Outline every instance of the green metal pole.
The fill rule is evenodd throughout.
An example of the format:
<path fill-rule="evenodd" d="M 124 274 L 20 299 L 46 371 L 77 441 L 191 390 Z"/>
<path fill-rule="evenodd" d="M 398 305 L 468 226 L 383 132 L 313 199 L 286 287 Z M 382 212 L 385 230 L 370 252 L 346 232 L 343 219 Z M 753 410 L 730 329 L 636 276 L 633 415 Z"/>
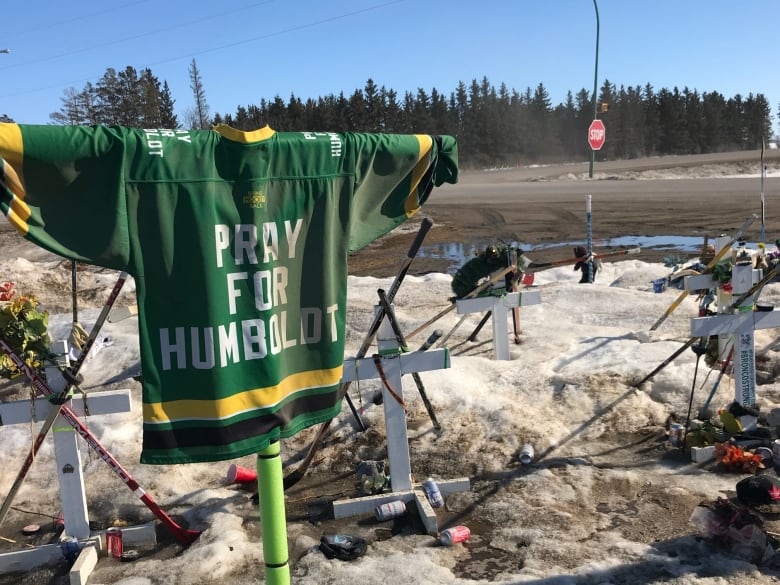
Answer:
<path fill-rule="evenodd" d="M 287 535 L 282 465 L 280 453 L 280 444 L 277 440 L 257 454 L 257 477 L 263 550 L 265 563 L 265 582 L 269 585 L 290 585 L 290 576 Z"/>
<path fill-rule="evenodd" d="M 600 26 L 598 8 L 596 0 L 593 0 L 596 18 L 596 44 L 595 61 L 593 94 L 594 108 L 594 120 L 598 118 L 597 111 L 597 101 L 598 65 L 599 43 L 599 32 Z M 591 155 L 589 167 L 589 178 L 593 178 L 593 173 L 595 158 L 595 150 L 591 149 Z"/>

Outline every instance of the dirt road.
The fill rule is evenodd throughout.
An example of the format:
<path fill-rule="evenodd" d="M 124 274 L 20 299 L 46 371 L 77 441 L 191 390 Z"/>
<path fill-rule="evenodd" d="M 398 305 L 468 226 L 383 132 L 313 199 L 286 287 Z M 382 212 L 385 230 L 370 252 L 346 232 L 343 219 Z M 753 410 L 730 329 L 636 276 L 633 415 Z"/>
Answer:
<path fill-rule="evenodd" d="M 635 161 L 595 162 L 593 180 L 588 177 L 588 163 L 462 173 L 458 185 L 447 185 L 435 190 L 420 214 L 432 218 L 436 226 L 426 237 L 426 245 L 458 242 L 466 244 L 492 240 L 517 241 L 546 248 L 534 253 L 533 260 L 547 260 L 570 256 L 569 242 L 584 239 L 586 234 L 586 194 L 592 195 L 592 229 L 594 238 L 612 238 L 624 236 L 690 236 L 715 238 L 722 233 L 731 233 L 753 213 L 761 215 L 760 153 L 756 150 L 736 153 L 641 159 Z M 390 276 L 408 247 L 409 236 L 392 234 L 351 257 L 350 270 L 355 275 Z M 780 150 L 765 151 L 766 178 L 764 184 L 766 242 L 773 242 L 780 234 Z M 452 263 L 446 259 L 421 257 L 414 261 L 414 271 L 452 272 Z M 651 262 L 661 261 L 669 250 L 642 249 L 641 259 Z M 758 242 L 760 221 L 756 221 L 748 237 Z M 556 243 L 566 245 L 565 249 L 549 247 Z"/>
<path fill-rule="evenodd" d="M 419 215 L 402 227 L 350 257 L 350 272 L 355 275 L 391 276 L 397 270 L 411 241 L 410 231 L 415 231 L 422 217 L 430 217 L 436 225 L 426 237 L 423 253 L 412 264 L 412 273 L 454 272 L 453 259 L 425 253 L 425 246 L 454 244 L 466 247 L 492 241 L 522 242 L 542 249 L 533 253 L 533 260 L 542 261 L 570 257 L 569 242 L 583 240 L 586 234 L 585 200 L 588 193 L 592 198 L 592 236 L 598 239 L 626 236 L 683 236 L 716 237 L 722 233 L 732 233 L 751 214 L 761 214 L 760 152 L 745 152 L 649 158 L 630 161 L 595 161 L 593 179 L 589 178 L 589 162 L 461 173 L 458 185 L 446 185 L 435 190 Z M 774 242 L 780 232 L 780 150 L 767 150 L 765 154 L 766 176 L 764 184 L 766 242 Z M 6 255 L 39 254 L 13 232 L 9 224 L 3 220 L 0 224 L 0 247 Z M 670 250 L 643 249 L 640 258 L 649 262 L 662 261 Z M 756 221 L 748 238 L 758 242 L 760 222 Z M 599 253 L 612 250 L 601 247 Z"/>

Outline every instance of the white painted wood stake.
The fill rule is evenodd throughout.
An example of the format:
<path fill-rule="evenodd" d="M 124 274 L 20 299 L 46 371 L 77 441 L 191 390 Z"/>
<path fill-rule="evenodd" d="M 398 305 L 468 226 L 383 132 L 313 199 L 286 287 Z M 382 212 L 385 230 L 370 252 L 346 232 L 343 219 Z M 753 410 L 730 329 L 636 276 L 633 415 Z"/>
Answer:
<path fill-rule="evenodd" d="M 507 293 L 499 296 L 489 295 L 467 299 L 461 299 L 456 301 L 457 314 L 483 313 L 490 310 L 493 334 L 494 360 L 510 360 L 508 318 L 512 308 L 541 304 L 540 290 L 526 290 L 524 291 Z"/>

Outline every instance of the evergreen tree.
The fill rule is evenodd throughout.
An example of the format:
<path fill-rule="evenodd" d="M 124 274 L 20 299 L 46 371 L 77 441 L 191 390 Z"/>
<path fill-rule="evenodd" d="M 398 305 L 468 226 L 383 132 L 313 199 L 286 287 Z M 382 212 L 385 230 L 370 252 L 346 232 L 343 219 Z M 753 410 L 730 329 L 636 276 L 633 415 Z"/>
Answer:
<path fill-rule="evenodd" d="M 190 86 L 195 101 L 193 113 L 192 128 L 209 129 L 209 107 L 206 99 L 205 90 L 199 69 L 194 58 L 189 67 Z"/>
<path fill-rule="evenodd" d="M 369 77 L 363 90 L 363 100 L 365 112 L 364 115 L 364 120 L 360 127 L 365 131 L 370 132 L 380 132 L 383 130 L 381 122 L 382 116 L 382 105 L 380 98 L 379 90 L 372 79 Z"/>
<path fill-rule="evenodd" d="M 402 101 L 395 90 L 377 86 L 371 78 L 347 98 L 343 92 L 303 101 L 292 93 L 287 103 L 277 95 L 270 101 L 261 97 L 259 104 L 240 105 L 233 114 L 215 115 L 212 122 L 228 124 L 242 130 L 254 130 L 267 124 L 277 130 L 351 131 L 370 132 L 452 134 L 458 139 L 462 169 L 501 165 L 519 165 L 530 161 L 585 160 L 591 155 L 585 135 L 594 113 L 594 97 L 585 89 L 567 94 L 564 102 L 554 106 L 543 83 L 519 93 L 502 82 L 498 89 L 485 77 L 468 85 L 461 80 L 447 99 L 436 87 L 405 93 Z M 651 85 L 617 88 L 606 79 L 598 94 L 596 114 L 608 127 L 608 138 L 599 158 L 626 158 L 758 148 L 771 132 L 772 110 L 763 94 L 736 95 L 728 99 L 716 92 L 701 94 L 693 88 L 655 90 Z M 49 115 L 54 124 L 121 124 L 126 126 L 180 128 L 174 109 L 174 101 L 166 81 L 161 84 L 148 67 L 139 73 L 130 65 L 119 73 L 110 67 L 96 83 L 87 83 L 81 91 L 69 87 L 64 93 L 60 110 Z M 189 128 L 211 127 L 203 82 L 194 59 L 188 67 L 196 104 L 184 113 Z"/>
<path fill-rule="evenodd" d="M 706 143 L 704 130 L 706 125 L 705 122 L 703 105 L 700 96 L 697 91 L 685 87 L 683 91 L 683 98 L 685 106 L 685 121 L 687 132 L 689 145 L 686 149 L 686 153 L 697 154 L 709 151 Z"/>
<path fill-rule="evenodd" d="M 648 83 L 644 86 L 642 94 L 642 141 L 644 149 L 643 156 L 655 156 L 659 151 L 660 146 L 661 126 L 658 98 L 651 84 Z"/>
<path fill-rule="evenodd" d="M 351 97 L 349 98 L 348 115 L 348 125 L 345 130 L 352 131 L 358 131 L 369 124 L 368 119 L 366 103 L 363 92 L 360 90 L 355 90 Z"/>
<path fill-rule="evenodd" d="M 142 118 L 141 107 L 142 99 L 137 71 L 133 67 L 129 66 L 117 75 L 118 87 L 120 93 L 117 123 L 129 127 L 137 127 L 141 125 Z"/>
<path fill-rule="evenodd" d="M 756 150 L 761 148 L 762 142 L 771 134 L 770 113 L 771 109 L 766 98 L 762 93 L 754 96 L 751 92 L 746 99 L 744 110 L 746 140 L 744 144 L 745 148 Z"/>
<path fill-rule="evenodd" d="M 724 118 L 726 114 L 726 100 L 720 93 L 716 92 L 702 94 L 702 108 L 704 119 L 704 126 L 703 130 L 706 147 L 706 152 L 722 152 L 727 141 L 726 139 L 724 125 Z"/>
<path fill-rule="evenodd" d="M 103 76 L 97 83 L 95 89 L 95 119 L 96 123 L 111 125 L 118 124 L 122 116 L 122 105 L 121 101 L 122 97 L 121 85 L 116 72 L 113 68 L 108 68 Z"/>
<path fill-rule="evenodd" d="M 180 127 L 174 108 L 175 101 L 172 97 L 167 81 L 164 81 L 162 87 L 159 97 L 160 127 L 165 128 L 175 129 Z"/>
<path fill-rule="evenodd" d="M 407 133 L 407 128 L 406 123 L 401 106 L 398 101 L 398 97 L 396 91 L 392 90 L 387 90 L 383 85 L 380 90 L 380 100 L 383 105 L 382 114 L 380 124 L 384 132 L 395 133 Z"/>

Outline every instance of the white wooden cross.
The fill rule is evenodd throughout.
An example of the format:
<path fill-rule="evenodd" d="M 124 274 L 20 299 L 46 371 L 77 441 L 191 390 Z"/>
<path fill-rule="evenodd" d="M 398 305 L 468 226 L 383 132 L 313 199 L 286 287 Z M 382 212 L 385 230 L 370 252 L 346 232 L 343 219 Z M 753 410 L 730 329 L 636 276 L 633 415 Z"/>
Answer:
<path fill-rule="evenodd" d="M 754 330 L 780 327 L 780 311 L 754 311 L 755 293 L 744 300 L 741 306 L 733 309 L 729 308 L 731 312 L 704 317 L 692 318 L 691 323 L 691 333 L 694 338 L 712 335 L 729 336 L 733 345 L 733 362 L 735 385 L 735 402 L 745 406 L 756 406 L 756 384 Z M 762 275 L 762 270 L 755 269 L 749 264 L 732 266 L 732 295 L 734 300 L 750 290 L 752 285 L 758 282 Z M 708 289 L 718 285 L 710 274 L 685 277 L 685 287 L 689 292 L 697 290 Z"/>
<path fill-rule="evenodd" d="M 82 466 L 81 452 L 78 447 L 77 434 L 71 425 L 60 415 L 52 426 L 55 458 L 65 535 L 77 538 L 82 546 L 82 553 L 71 569 L 70 582 L 84 582 L 97 562 L 97 551 L 106 546 L 101 534 L 93 535 L 90 529 Z M 96 392 L 87 399 L 78 394 L 73 395 L 68 404 L 69 408 L 80 417 L 87 413 L 91 417 L 131 411 L 130 390 L 116 390 Z M 59 544 L 50 544 L 28 549 L 0 554 L 0 574 L 28 571 L 36 567 L 56 562 L 62 558 L 62 550 Z M 46 398 L 36 398 L 31 405 L 29 400 L 0 403 L 0 425 L 24 424 L 44 420 L 55 406 Z M 68 385 L 58 367 L 69 367 L 66 341 L 52 343 L 51 349 L 58 357 L 58 365 L 46 367 L 45 376 L 48 384 L 54 392 L 61 392 Z M 156 542 L 156 534 L 153 523 L 147 526 L 123 528 L 123 541 L 129 545 Z"/>
<path fill-rule="evenodd" d="M 499 360 L 510 360 L 509 345 L 508 316 L 512 309 L 541 303 L 541 296 L 539 290 L 527 290 L 520 292 L 505 293 L 505 289 L 495 289 L 488 295 L 465 299 L 456 300 L 457 314 L 483 313 L 491 310 L 491 316 L 493 335 L 494 359 Z"/>
<path fill-rule="evenodd" d="M 333 502 L 334 517 L 338 519 L 356 515 L 372 513 L 377 506 L 397 499 L 405 502 L 416 501 L 417 508 L 428 533 L 432 535 L 438 534 L 435 512 L 427 500 L 419 484 L 413 484 L 411 470 L 405 408 L 403 404 L 403 391 L 402 378 L 403 374 L 450 368 L 448 348 L 403 353 L 385 316 L 377 334 L 378 359 L 382 372 L 378 370 L 374 358 L 348 359 L 344 362 L 342 382 L 351 382 L 384 377 L 389 387 L 382 385 L 383 404 L 386 430 L 391 492 Z M 443 496 L 470 489 L 470 482 L 468 478 L 436 482 Z"/>

